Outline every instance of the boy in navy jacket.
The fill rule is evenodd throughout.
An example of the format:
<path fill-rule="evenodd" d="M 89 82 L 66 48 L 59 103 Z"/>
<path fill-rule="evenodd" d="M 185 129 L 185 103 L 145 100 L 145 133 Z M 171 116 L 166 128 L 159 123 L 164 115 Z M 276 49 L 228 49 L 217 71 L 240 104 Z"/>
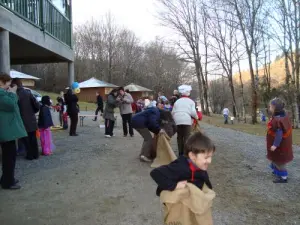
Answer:
<path fill-rule="evenodd" d="M 207 172 L 208 165 L 212 162 L 212 157 L 215 151 L 215 147 L 212 141 L 206 136 L 200 132 L 196 132 L 189 137 L 185 145 L 185 150 L 184 155 L 179 157 L 179 158 L 168 165 L 162 166 L 153 170 L 150 174 L 154 181 L 157 183 L 158 187 L 156 192 L 157 196 L 160 196 L 160 193 L 165 190 L 172 191 L 176 189 L 182 189 L 186 187 L 187 182 L 192 183 L 202 190 L 204 183 L 208 188 L 213 189 Z"/>

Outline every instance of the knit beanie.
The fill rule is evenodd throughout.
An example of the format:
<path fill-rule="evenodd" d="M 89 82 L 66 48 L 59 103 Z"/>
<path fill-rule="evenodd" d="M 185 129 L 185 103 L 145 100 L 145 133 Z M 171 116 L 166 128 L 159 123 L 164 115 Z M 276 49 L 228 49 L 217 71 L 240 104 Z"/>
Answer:
<path fill-rule="evenodd" d="M 273 98 L 275 99 L 271 100 L 270 104 L 274 106 L 275 110 L 273 111 L 278 112 L 279 112 L 283 111 L 285 106 L 284 102 L 280 99 L 278 98 Z"/>

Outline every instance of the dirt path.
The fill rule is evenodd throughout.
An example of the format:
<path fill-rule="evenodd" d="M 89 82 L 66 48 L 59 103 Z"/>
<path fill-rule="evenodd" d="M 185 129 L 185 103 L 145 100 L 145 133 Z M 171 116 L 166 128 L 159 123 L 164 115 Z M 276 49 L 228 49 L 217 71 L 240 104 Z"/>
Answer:
<path fill-rule="evenodd" d="M 86 126 L 78 129 L 81 135 L 77 138 L 70 137 L 63 131 L 55 133 L 55 143 L 57 147 L 54 155 L 50 157 L 43 157 L 39 160 L 30 162 L 24 160 L 20 157 L 17 164 L 17 176 L 21 181 L 22 189 L 18 191 L 6 191 L 0 190 L 0 218 L 1 224 L 10 225 L 105 225 L 161 225 L 161 215 L 159 199 L 155 195 L 155 185 L 149 176 L 150 168 L 148 164 L 141 163 L 137 158 L 142 139 L 138 136 L 131 138 L 122 137 L 120 126 L 116 130 L 116 137 L 109 139 L 103 138 L 103 131 L 94 123 L 87 121 Z M 214 203 L 214 219 L 216 225 L 263 224 L 281 225 L 300 224 L 300 190 L 299 186 L 300 174 L 299 165 L 300 159 L 299 148 L 295 148 L 296 156 L 294 163 L 290 165 L 291 179 L 289 184 L 274 185 L 265 158 L 264 142 L 263 138 L 229 130 L 203 125 L 204 129 L 215 141 L 217 145 L 217 152 L 210 170 L 210 174 L 214 188 L 218 195 Z M 175 137 L 172 143 L 175 149 Z"/>

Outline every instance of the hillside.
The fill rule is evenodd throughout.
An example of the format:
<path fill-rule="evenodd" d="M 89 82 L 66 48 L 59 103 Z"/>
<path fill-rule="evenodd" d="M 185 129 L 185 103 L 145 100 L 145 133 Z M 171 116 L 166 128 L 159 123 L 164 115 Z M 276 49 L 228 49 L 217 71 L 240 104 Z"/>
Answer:
<path fill-rule="evenodd" d="M 286 79 L 285 70 L 285 65 L 284 58 L 283 58 L 273 62 L 270 67 L 271 69 L 271 74 L 272 86 L 277 86 L 285 83 L 285 77 Z M 243 82 L 246 83 L 248 83 L 251 79 L 250 75 L 250 71 L 242 71 Z M 238 73 L 233 76 L 234 81 L 238 83 L 240 82 L 239 79 L 239 75 Z M 263 77 L 264 75 L 264 69 L 262 68 L 260 69 L 259 70 L 259 78 Z"/>

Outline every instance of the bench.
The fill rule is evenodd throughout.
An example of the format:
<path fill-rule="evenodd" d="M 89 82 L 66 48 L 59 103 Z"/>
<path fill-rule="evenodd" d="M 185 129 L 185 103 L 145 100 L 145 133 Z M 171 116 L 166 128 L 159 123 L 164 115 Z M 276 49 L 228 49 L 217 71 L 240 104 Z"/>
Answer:
<path fill-rule="evenodd" d="M 94 119 L 95 115 L 87 115 L 79 114 L 79 116 L 80 126 L 83 127 L 84 125 L 84 119 L 87 117 L 93 117 Z M 115 116 L 115 126 L 117 126 L 117 116 Z"/>
<path fill-rule="evenodd" d="M 84 119 L 87 117 L 93 117 L 94 119 L 95 115 L 83 115 L 79 114 L 79 119 L 80 125 L 82 128 L 84 124 L 82 123 L 84 123 Z"/>

